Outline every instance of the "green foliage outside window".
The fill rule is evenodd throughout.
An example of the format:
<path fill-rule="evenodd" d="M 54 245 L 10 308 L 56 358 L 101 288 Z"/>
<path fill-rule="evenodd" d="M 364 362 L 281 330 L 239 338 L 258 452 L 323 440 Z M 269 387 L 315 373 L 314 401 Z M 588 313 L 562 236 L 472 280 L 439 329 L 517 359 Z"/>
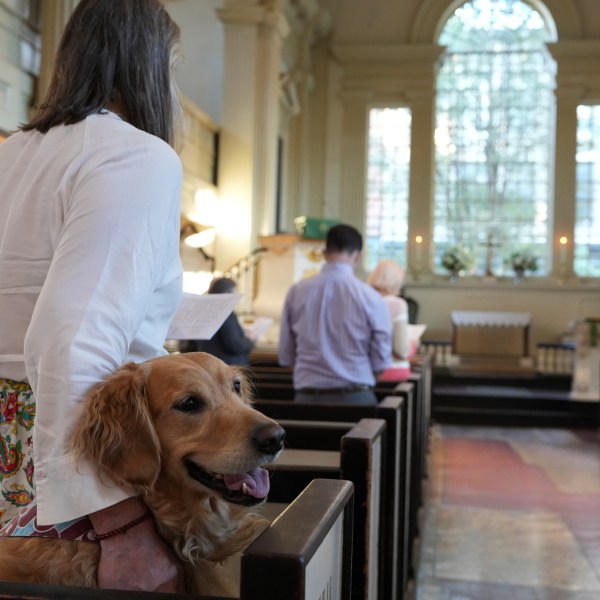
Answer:
<path fill-rule="evenodd" d="M 438 270 L 442 268 L 441 257 L 453 246 L 469 249 L 473 257 L 473 274 L 485 275 L 490 270 L 495 275 L 507 274 L 509 268 L 503 259 L 525 246 L 532 248 L 537 257 L 538 272 L 545 274 L 548 269 L 551 167 L 554 102 L 553 94 L 555 66 L 545 47 L 549 34 L 541 15 L 522 0 L 471 0 L 457 9 L 447 22 L 438 42 L 447 47 L 437 78 L 435 209 L 434 223 L 435 263 Z"/>

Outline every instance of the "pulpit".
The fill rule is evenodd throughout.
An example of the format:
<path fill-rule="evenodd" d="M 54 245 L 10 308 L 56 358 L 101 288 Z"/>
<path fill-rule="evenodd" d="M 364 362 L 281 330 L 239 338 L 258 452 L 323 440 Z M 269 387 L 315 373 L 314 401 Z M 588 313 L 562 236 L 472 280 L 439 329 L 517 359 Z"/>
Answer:
<path fill-rule="evenodd" d="M 451 312 L 452 338 L 452 344 L 453 354 L 463 356 L 510 356 L 524 358 L 529 356 L 529 338 L 531 322 L 531 314 L 526 312 L 500 311 L 484 311 L 456 310 Z"/>
<path fill-rule="evenodd" d="M 263 315 L 279 321 L 288 289 L 295 283 L 319 272 L 324 261 L 323 255 L 324 241 L 307 239 L 291 233 L 259 237 L 259 244 L 267 250 L 258 266 L 256 294 L 253 303 L 253 313 Z"/>

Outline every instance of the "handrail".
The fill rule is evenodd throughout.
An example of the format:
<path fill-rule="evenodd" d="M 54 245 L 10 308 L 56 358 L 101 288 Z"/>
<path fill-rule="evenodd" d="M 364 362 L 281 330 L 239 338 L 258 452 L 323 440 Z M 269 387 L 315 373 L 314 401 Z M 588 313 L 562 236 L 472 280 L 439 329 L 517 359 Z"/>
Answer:
<path fill-rule="evenodd" d="M 237 285 L 237 291 L 244 295 L 237 312 L 244 314 L 248 314 L 252 313 L 252 305 L 258 291 L 258 285 L 256 268 L 263 256 L 269 249 L 261 246 L 254 249 L 248 254 L 240 259 L 223 272 L 223 276 L 231 278 Z"/>

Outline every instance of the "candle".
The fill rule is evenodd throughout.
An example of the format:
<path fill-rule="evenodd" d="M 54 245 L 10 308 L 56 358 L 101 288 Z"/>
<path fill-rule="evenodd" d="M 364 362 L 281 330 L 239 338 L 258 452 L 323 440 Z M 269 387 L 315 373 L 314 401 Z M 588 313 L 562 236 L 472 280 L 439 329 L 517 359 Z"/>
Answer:
<path fill-rule="evenodd" d="M 565 236 L 561 236 L 559 240 L 560 247 L 559 258 L 559 270 L 562 276 L 565 273 L 567 264 L 567 250 L 568 238 Z"/>
<path fill-rule="evenodd" d="M 421 267 L 423 238 L 420 234 L 415 237 L 415 265 L 418 271 Z"/>
<path fill-rule="evenodd" d="M 559 240 L 560 246 L 560 262 L 563 266 L 566 262 L 566 254 L 567 250 L 568 238 L 565 236 L 561 236 Z"/>

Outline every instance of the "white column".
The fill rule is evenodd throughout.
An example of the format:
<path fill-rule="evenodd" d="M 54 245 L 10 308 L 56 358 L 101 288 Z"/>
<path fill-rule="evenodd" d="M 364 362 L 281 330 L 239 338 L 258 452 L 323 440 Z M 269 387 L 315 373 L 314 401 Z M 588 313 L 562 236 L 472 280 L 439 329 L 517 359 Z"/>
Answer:
<path fill-rule="evenodd" d="M 581 103 L 597 103 L 600 96 L 600 77 L 597 66 L 600 59 L 600 40 L 570 40 L 548 44 L 548 48 L 557 64 L 556 96 L 556 120 L 554 202 L 552 230 L 553 267 L 552 275 L 561 282 L 574 276 L 573 267 L 576 212 L 576 188 L 577 106 Z M 567 244 L 563 246 L 558 242 L 563 235 L 567 238 Z"/>
<path fill-rule="evenodd" d="M 41 34 L 42 38 L 41 55 L 41 63 L 37 94 L 36 104 L 40 102 L 44 97 L 48 87 L 57 49 L 65 26 L 70 16 L 79 0 L 44 0 L 42 3 L 42 21 Z"/>
<path fill-rule="evenodd" d="M 360 231 L 364 230 L 366 203 L 366 167 L 368 124 L 368 107 L 371 97 L 371 93 L 363 90 L 344 90 L 342 94 L 343 116 L 343 126 L 341 143 L 343 151 L 341 166 L 340 197 L 339 216 L 342 221 L 355 227 Z"/>
<path fill-rule="evenodd" d="M 416 48 L 409 45 L 384 45 L 340 44 L 334 47 L 334 53 L 343 67 L 342 85 L 343 125 L 340 144 L 341 150 L 341 192 L 339 216 L 360 229 L 364 228 L 365 219 L 368 143 L 368 111 L 372 105 L 409 105 L 412 112 L 412 131 L 410 181 L 410 204 L 408 230 L 408 265 L 413 273 L 416 260 L 415 236 L 420 235 L 423 239 L 419 253 L 420 269 L 424 271 L 429 260 L 428 251 L 430 247 L 433 215 L 434 131 L 434 103 L 435 66 L 443 48 L 436 45 L 421 44 Z"/>
<path fill-rule="evenodd" d="M 575 224 L 576 172 L 577 129 L 577 106 L 581 100 L 583 89 L 575 87 L 556 89 L 556 122 L 554 199 L 552 223 L 550 230 L 552 254 L 552 276 L 560 280 L 567 279 L 573 276 L 574 239 Z M 561 236 L 567 236 L 568 243 L 563 247 L 560 243 Z"/>
<path fill-rule="evenodd" d="M 285 41 L 284 53 L 286 61 L 281 93 L 280 135 L 283 139 L 284 166 L 282 188 L 285 201 L 281 207 L 281 218 L 280 223 L 285 231 L 294 231 L 293 218 L 304 215 L 318 217 L 326 216 L 323 183 L 325 168 L 330 169 L 332 165 L 324 159 L 327 137 L 326 85 L 328 64 L 330 60 L 328 45 L 319 43 L 330 31 L 329 14 L 312 0 L 303 0 L 288 4 L 287 17 L 293 29 Z"/>
<path fill-rule="evenodd" d="M 410 186 L 410 207 L 408 221 L 408 241 L 407 264 L 413 276 L 417 278 L 429 273 L 431 262 L 431 253 L 433 248 L 434 194 L 434 169 L 435 153 L 434 140 L 435 118 L 435 102 L 433 86 L 429 89 L 411 90 L 407 92 L 412 114 L 411 137 Z M 418 245 L 416 241 L 417 236 L 421 236 L 422 240 Z"/>
<path fill-rule="evenodd" d="M 257 236 L 272 233 L 275 225 L 275 209 L 279 83 L 279 68 L 281 41 L 288 29 L 277 1 L 243 0 L 228 0 L 218 14 L 224 25 L 224 80 L 218 187 L 223 216 L 218 232 L 216 245 L 217 269 L 222 270 L 228 268 L 250 252 L 255 245 Z"/>

